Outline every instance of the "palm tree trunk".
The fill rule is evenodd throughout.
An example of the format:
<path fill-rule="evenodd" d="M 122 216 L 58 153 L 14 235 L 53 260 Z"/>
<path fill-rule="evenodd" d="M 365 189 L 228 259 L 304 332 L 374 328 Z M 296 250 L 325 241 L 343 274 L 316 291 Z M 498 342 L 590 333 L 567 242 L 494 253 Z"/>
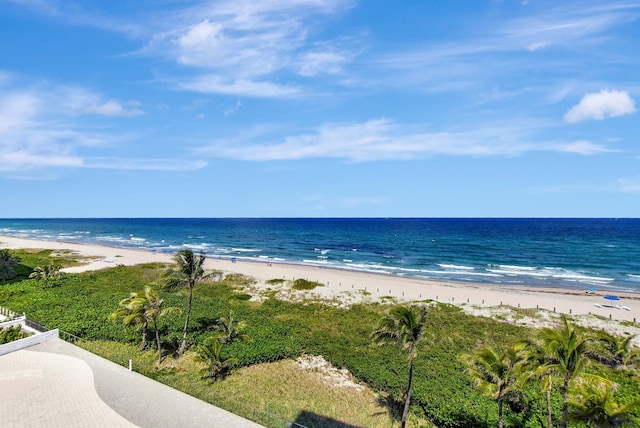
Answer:
<path fill-rule="evenodd" d="M 147 338 L 148 330 L 148 322 L 145 320 L 142 327 L 142 339 L 141 350 L 144 350 L 146 347 Z"/>
<path fill-rule="evenodd" d="M 189 323 L 192 306 L 193 289 L 195 284 L 194 285 L 190 284 L 189 287 L 189 291 L 190 291 L 189 295 L 188 308 L 186 316 L 185 323 L 183 331 L 183 339 L 180 347 L 178 353 L 178 357 L 182 356 L 184 352 L 186 347 L 186 343 L 188 327 L 188 323 Z"/>
<path fill-rule="evenodd" d="M 568 397 L 569 381 L 570 379 L 569 374 L 565 374 L 564 379 L 562 395 L 563 394 L 562 417 L 561 428 L 567 428 L 568 403 Z"/>
<path fill-rule="evenodd" d="M 160 338 L 159 333 L 157 326 L 157 321 L 154 317 L 154 325 L 156 340 L 158 352 L 158 364 L 162 363 L 161 362 L 161 358 L 162 354 Z"/>
<path fill-rule="evenodd" d="M 551 383 L 547 388 L 546 392 L 546 396 L 547 414 L 547 428 L 552 428 L 552 421 L 551 400 Z"/>
<path fill-rule="evenodd" d="M 498 428 L 503 428 L 503 400 L 502 396 L 499 400 L 498 398 Z"/>
<path fill-rule="evenodd" d="M 402 417 L 401 428 L 405 428 L 406 424 L 406 420 L 408 415 L 411 399 L 412 380 L 413 374 L 413 358 L 410 358 L 409 365 L 409 370 L 408 385 L 405 396 L 405 403 L 403 412 Z"/>

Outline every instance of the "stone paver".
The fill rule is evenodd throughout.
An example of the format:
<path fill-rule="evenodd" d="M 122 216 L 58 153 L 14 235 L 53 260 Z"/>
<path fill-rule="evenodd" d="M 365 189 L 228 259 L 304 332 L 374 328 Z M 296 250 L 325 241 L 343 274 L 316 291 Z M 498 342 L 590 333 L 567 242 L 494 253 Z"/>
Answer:
<path fill-rule="evenodd" d="M 70 427 L 138 427 L 160 428 L 191 427 L 257 428 L 259 425 L 138 374 L 64 341 L 58 339 L 0 357 L 0 412 L 3 428 L 22 427 L 47 428 L 59 426 Z"/>
<path fill-rule="evenodd" d="M 98 421 L 105 426 L 128 428 L 135 426 L 117 413 L 104 403 L 95 390 L 92 369 L 80 359 L 68 356 L 26 351 L 22 350 L 0 357 L 0 405 L 1 425 L 7 427 L 92 427 Z"/>

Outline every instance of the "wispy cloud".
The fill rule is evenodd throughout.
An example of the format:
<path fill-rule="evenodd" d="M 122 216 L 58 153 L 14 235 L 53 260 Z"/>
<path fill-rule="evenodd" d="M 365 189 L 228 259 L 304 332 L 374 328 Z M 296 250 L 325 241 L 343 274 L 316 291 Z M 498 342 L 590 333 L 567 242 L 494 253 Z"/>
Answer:
<path fill-rule="evenodd" d="M 28 90 L 46 104 L 46 108 L 43 108 L 42 113 L 51 113 L 55 112 L 63 114 L 76 115 L 84 115 L 88 114 L 92 115 L 109 116 L 134 117 L 146 113 L 140 108 L 141 103 L 135 100 L 124 101 L 112 99 L 107 99 L 103 96 L 85 88 L 81 87 L 65 85 L 41 84 L 36 84 L 31 86 Z"/>
<path fill-rule="evenodd" d="M 224 112 L 225 117 L 226 116 L 234 114 L 238 112 L 242 106 L 242 102 L 239 100 L 238 99 L 233 107 L 231 107 L 227 108 Z"/>
<path fill-rule="evenodd" d="M 312 77 L 324 74 L 342 74 L 344 65 L 350 62 L 349 52 L 341 52 L 330 48 L 326 50 L 316 50 L 303 53 L 296 59 L 298 74 L 308 77 Z"/>
<path fill-rule="evenodd" d="M 383 73 L 376 79 L 367 80 L 374 85 L 386 85 L 394 87 L 407 87 L 428 92 L 461 91 L 476 87 L 482 87 L 489 82 L 504 83 L 503 76 L 510 76 L 510 80 L 517 75 L 519 81 L 527 81 L 526 77 L 548 72 L 558 76 L 558 69 L 567 70 L 572 69 L 581 70 L 586 66 L 585 61 L 590 61 L 599 66 L 610 58 L 604 57 L 607 52 L 596 52 L 585 58 L 583 51 L 611 41 L 620 27 L 630 24 L 640 16 L 640 2 L 575 2 L 569 3 L 559 2 L 550 7 L 527 8 L 522 17 L 507 19 L 494 18 L 490 21 L 491 27 L 482 28 L 483 23 L 475 23 L 468 28 L 483 29 L 481 36 L 477 32 L 461 30 L 457 40 L 451 40 L 444 43 L 428 43 L 377 55 L 373 62 Z M 636 61 L 631 56 L 624 59 L 616 57 L 615 61 Z"/>
<path fill-rule="evenodd" d="M 301 93 L 301 88 L 294 85 L 283 85 L 267 81 L 261 81 L 241 79 L 227 79 L 219 75 L 202 75 L 193 79 L 184 81 L 177 83 L 178 88 L 202 93 L 254 97 L 277 98 L 284 98 L 296 96 Z"/>
<path fill-rule="evenodd" d="M 141 53 L 148 55 L 163 56 L 196 72 L 195 76 L 172 79 L 180 89 L 209 93 L 274 98 L 287 97 L 297 94 L 303 88 L 297 84 L 288 83 L 289 77 L 313 77 L 321 75 L 341 73 L 343 65 L 352 61 L 355 54 L 342 43 L 318 39 L 316 28 L 320 20 L 348 10 L 354 3 L 350 0 L 290 0 L 275 2 L 258 2 L 226 0 L 206 3 L 174 13 L 166 22 L 171 24 L 163 31 L 155 33 Z"/>
<path fill-rule="evenodd" d="M 564 116 L 565 122 L 572 123 L 588 120 L 601 120 L 610 117 L 620 116 L 634 113 L 636 111 L 634 101 L 627 92 L 614 90 L 603 90 L 597 93 L 589 93 L 584 96 L 579 103 L 571 108 Z"/>
<path fill-rule="evenodd" d="M 123 116 L 130 117 L 140 115 L 145 113 L 141 109 L 137 108 L 138 103 L 135 102 L 125 105 L 115 100 L 109 100 L 102 103 L 88 105 L 84 111 L 90 114 L 95 114 L 109 116 Z"/>
<path fill-rule="evenodd" d="M 594 42 L 598 42 L 603 33 L 620 25 L 632 22 L 640 13 L 640 3 L 628 2 L 577 2 L 573 4 L 557 3 L 552 7 L 536 14 L 524 16 L 505 23 L 502 27 L 497 29 L 496 34 L 504 37 L 503 41 L 495 46 L 510 49 L 525 49 L 534 51 L 553 46 L 562 46 L 566 47 L 580 45 L 584 46 Z"/>
<path fill-rule="evenodd" d="M 58 0 L 0 0 L 1 1 L 22 5 L 39 14 L 56 18 L 66 23 L 73 25 L 98 28 L 109 31 L 117 32 L 137 37 L 141 36 L 148 32 L 147 26 L 141 24 L 135 19 L 126 21 L 104 13 L 97 9 L 90 9 L 84 4 L 77 2 Z"/>
<path fill-rule="evenodd" d="M 604 146 L 592 143 L 588 141 L 584 140 L 580 140 L 572 143 L 567 144 L 562 151 L 579 154 L 586 155 L 590 155 L 607 152 L 612 152 L 613 150 L 609 149 Z"/>
<path fill-rule="evenodd" d="M 128 170 L 172 171 L 178 172 L 196 170 L 204 167 L 208 164 L 202 160 L 159 159 L 134 159 L 112 158 L 86 158 L 82 166 L 85 168 L 105 169 Z"/>
<path fill-rule="evenodd" d="M 527 48 L 530 52 L 534 52 L 540 50 L 541 50 L 549 46 L 549 43 L 547 42 L 532 42 Z"/>
<path fill-rule="evenodd" d="M 45 101 L 46 97 L 41 97 L 34 93 L 13 90 L 0 92 L 0 171 L 17 171 L 34 168 L 52 166 L 82 166 L 82 159 L 73 153 L 73 147 L 79 145 L 96 143 L 96 136 L 83 136 L 56 121 L 44 119 L 42 113 L 47 105 Z"/>
<path fill-rule="evenodd" d="M 522 121 L 486 123 L 474 129 L 431 132 L 419 126 L 399 124 L 387 119 L 374 119 L 361 123 L 339 124 L 323 124 L 311 132 L 281 137 L 270 137 L 268 133 L 252 133 L 250 137 L 238 137 L 226 140 L 215 140 L 210 145 L 199 148 L 198 153 L 208 156 L 254 161 L 295 160 L 311 158 L 335 158 L 358 162 L 382 160 L 397 160 L 421 158 L 439 155 L 452 156 L 517 156 L 530 151 L 549 151 L 566 152 L 587 155 L 609 151 L 606 147 L 583 141 L 569 143 L 563 142 L 538 142 L 534 136 L 539 127 L 539 123 Z"/>
<path fill-rule="evenodd" d="M 50 168 L 91 168 L 164 170 L 177 171 L 200 168 L 206 162 L 175 159 L 110 159 L 89 157 L 86 153 L 107 149 L 124 136 L 122 135 L 104 134 L 102 130 L 90 126 L 81 118 L 91 115 L 110 117 L 126 116 L 132 117 L 143 113 L 136 101 L 122 102 L 107 99 L 85 88 L 39 83 L 18 85 L 19 79 L 10 79 L 9 84 L 0 87 L 0 172 L 21 174 L 23 178 L 29 178 L 28 171 L 34 171 Z"/>

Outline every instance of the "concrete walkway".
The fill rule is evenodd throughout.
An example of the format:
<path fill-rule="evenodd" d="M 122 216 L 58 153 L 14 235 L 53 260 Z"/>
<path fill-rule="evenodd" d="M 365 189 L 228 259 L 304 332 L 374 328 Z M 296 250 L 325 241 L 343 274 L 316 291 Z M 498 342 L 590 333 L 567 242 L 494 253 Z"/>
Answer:
<path fill-rule="evenodd" d="M 57 338 L 48 342 L 15 352 L 0 357 L 0 411 L 2 427 L 20 427 L 47 428 L 59 426 L 64 427 L 139 427 L 160 428 L 191 427 L 221 427 L 256 428 L 261 426 L 136 373 Z"/>

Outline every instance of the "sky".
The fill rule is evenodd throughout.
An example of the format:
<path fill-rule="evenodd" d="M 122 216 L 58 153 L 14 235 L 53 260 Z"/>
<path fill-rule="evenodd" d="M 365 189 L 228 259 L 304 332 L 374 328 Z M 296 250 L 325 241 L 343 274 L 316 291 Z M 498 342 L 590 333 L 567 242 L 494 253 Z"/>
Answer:
<path fill-rule="evenodd" d="M 634 0 L 419 0 L 218 0 L 214 1 L 162 0 L 114 1 L 0 0 L 0 218 L 87 217 L 640 217 L 640 1 Z"/>

